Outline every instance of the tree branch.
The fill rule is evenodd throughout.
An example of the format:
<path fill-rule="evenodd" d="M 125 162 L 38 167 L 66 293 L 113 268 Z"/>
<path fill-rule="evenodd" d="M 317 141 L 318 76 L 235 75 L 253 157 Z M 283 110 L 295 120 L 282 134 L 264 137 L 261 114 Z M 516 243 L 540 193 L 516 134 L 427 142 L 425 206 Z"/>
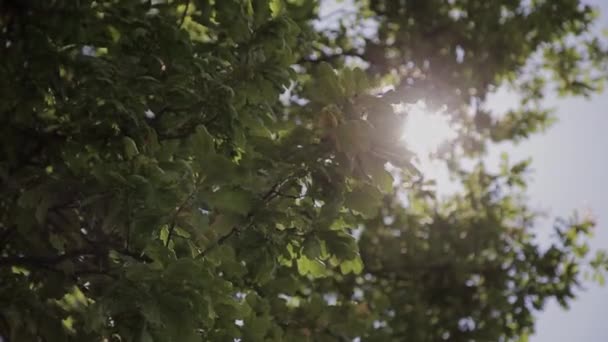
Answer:
<path fill-rule="evenodd" d="M 280 194 L 280 188 L 288 182 L 290 178 L 294 176 L 292 172 L 284 179 L 274 184 L 262 197 L 262 202 L 264 206 L 273 199 Z M 202 258 L 214 249 L 221 245 L 228 239 L 232 236 L 241 231 L 238 226 L 234 226 L 229 232 L 218 239 L 210 246 L 201 252 L 196 258 Z M 254 226 L 255 211 L 251 211 L 248 215 L 249 223 L 242 230 L 247 230 Z"/>
<path fill-rule="evenodd" d="M 212 251 L 216 248 L 224 244 L 226 240 L 240 231 L 237 226 L 234 226 L 229 232 L 218 239 L 211 245 L 204 250 L 200 252 L 200 254 L 196 256 L 196 259 L 199 259 L 205 257 L 208 253 Z M 251 222 L 243 229 L 246 230 L 250 228 L 253 227 L 253 220 L 251 220 Z"/>

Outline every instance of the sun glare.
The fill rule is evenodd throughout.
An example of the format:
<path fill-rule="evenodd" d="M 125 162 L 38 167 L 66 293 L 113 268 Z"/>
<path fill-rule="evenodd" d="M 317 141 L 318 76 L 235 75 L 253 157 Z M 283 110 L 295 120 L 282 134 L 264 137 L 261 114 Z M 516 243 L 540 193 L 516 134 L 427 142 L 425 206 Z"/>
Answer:
<path fill-rule="evenodd" d="M 456 134 L 455 130 L 450 126 L 448 118 L 442 111 L 436 112 L 432 112 L 427 109 L 424 103 L 419 103 L 415 104 L 403 109 L 407 114 L 402 140 L 404 140 L 409 149 L 413 152 L 420 158 L 425 159 L 437 151 L 441 144 L 454 138 Z"/>

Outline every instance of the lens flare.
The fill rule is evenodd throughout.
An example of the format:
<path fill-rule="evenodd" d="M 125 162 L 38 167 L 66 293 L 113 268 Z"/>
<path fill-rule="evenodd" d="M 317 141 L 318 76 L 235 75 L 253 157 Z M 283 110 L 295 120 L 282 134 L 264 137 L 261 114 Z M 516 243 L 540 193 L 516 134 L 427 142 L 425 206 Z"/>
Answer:
<path fill-rule="evenodd" d="M 448 116 L 442 111 L 435 112 L 429 111 L 424 103 L 419 102 L 402 109 L 407 115 L 405 123 L 404 132 L 402 137 L 409 149 L 422 159 L 426 158 L 437 151 L 441 144 L 456 137 L 456 132 L 450 125 Z"/>

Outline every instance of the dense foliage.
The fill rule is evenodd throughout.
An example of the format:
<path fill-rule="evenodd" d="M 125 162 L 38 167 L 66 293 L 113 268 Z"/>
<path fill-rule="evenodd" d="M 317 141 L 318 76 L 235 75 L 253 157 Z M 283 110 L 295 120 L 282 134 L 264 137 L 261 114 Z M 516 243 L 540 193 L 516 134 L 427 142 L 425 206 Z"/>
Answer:
<path fill-rule="evenodd" d="M 463 159 L 478 160 L 490 143 L 523 139 L 547 126 L 552 116 L 540 103 L 550 84 L 564 95 L 588 95 L 600 89 L 606 70 L 606 49 L 589 31 L 595 17 L 593 10 L 575 0 L 525 1 L 428 0 L 424 1 L 372 0 L 343 3 L 340 10 L 321 16 L 317 0 L 55 0 L 2 0 L 0 12 L 0 336 L 9 341 L 347 341 L 522 341 L 533 331 L 534 315 L 550 297 L 567 306 L 587 269 L 600 272 L 608 262 L 602 253 L 591 259 L 586 243 L 594 222 L 583 218 L 557 221 L 555 242 L 542 249 L 532 235 L 536 214 L 523 200 L 528 162 L 505 164 L 494 174 L 480 162 L 473 168 L 464 168 Z M 447 164 L 463 190 L 441 200 L 415 165 L 415 156 L 401 139 L 409 106 L 396 111 L 392 105 L 422 101 L 431 109 L 442 107 L 459 134 L 436 155 Z M 521 95 L 522 102 L 510 113 L 490 113 L 484 106 L 487 94 L 506 84 Z"/>

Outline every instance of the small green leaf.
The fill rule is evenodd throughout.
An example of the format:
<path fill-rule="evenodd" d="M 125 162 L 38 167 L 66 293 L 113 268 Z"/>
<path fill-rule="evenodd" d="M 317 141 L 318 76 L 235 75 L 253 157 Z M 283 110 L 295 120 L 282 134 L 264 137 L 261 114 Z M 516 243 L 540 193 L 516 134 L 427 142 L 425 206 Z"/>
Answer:
<path fill-rule="evenodd" d="M 244 321 L 244 329 L 245 337 L 247 341 L 265 341 L 264 337 L 271 326 L 271 322 L 270 317 L 265 317 L 263 316 L 259 317 L 253 316 Z"/>
<path fill-rule="evenodd" d="M 353 69 L 352 73 L 353 75 L 353 81 L 354 79 L 356 93 L 363 93 L 368 90 L 369 86 L 370 88 L 370 83 L 365 72 L 360 68 L 356 67 L 358 68 Z"/>
<path fill-rule="evenodd" d="M 364 184 L 356 188 L 352 191 L 346 194 L 345 199 L 345 206 L 360 213 L 364 216 L 369 217 L 374 217 L 377 213 L 383 196 L 378 189 L 368 184 Z"/>
<path fill-rule="evenodd" d="M 347 274 L 351 273 L 355 274 L 359 274 L 362 272 L 363 268 L 363 264 L 360 258 L 358 256 L 357 258 L 350 260 L 343 261 L 340 265 L 340 270 L 342 274 Z"/>
<path fill-rule="evenodd" d="M 337 231 L 326 231 L 321 233 L 320 234 L 320 238 L 325 242 L 327 249 L 328 253 L 333 255 L 340 260 L 351 260 L 358 257 L 358 247 L 355 239 L 351 236 L 347 234 Z"/>
<path fill-rule="evenodd" d="M 320 260 L 314 259 L 310 259 L 303 255 L 297 261 L 298 272 L 302 275 L 310 275 L 314 277 L 322 277 L 326 275 L 326 269 L 324 264 Z"/>
<path fill-rule="evenodd" d="M 340 83 L 338 76 L 335 71 L 329 63 L 323 62 L 318 65 L 317 74 L 318 87 L 317 91 L 319 95 L 328 102 L 334 102 L 344 97 L 344 89 Z"/>
<path fill-rule="evenodd" d="M 253 199 L 251 194 L 241 189 L 221 189 L 209 195 L 208 201 L 211 206 L 222 212 L 230 212 L 243 215 L 248 214 L 251 209 Z"/>
<path fill-rule="evenodd" d="M 371 140 L 369 124 L 362 120 L 349 120 L 338 126 L 336 131 L 338 142 L 338 149 L 348 154 L 354 155 L 371 150 Z"/>
<path fill-rule="evenodd" d="M 304 241 L 303 248 L 303 252 L 306 257 L 310 259 L 314 259 L 320 257 L 322 250 L 320 242 L 316 237 L 310 236 Z"/>
<path fill-rule="evenodd" d="M 385 161 L 370 154 L 364 154 L 360 156 L 361 166 L 363 168 L 363 172 L 371 177 L 375 185 L 379 187 L 382 191 L 388 193 L 392 192 L 393 188 L 393 182 L 394 180 L 392 176 L 385 168 L 384 163 Z"/>
<path fill-rule="evenodd" d="M 193 137 L 194 149 L 197 154 L 203 157 L 213 153 L 215 148 L 214 144 L 214 140 L 207 130 L 205 126 L 201 125 L 196 127 L 195 133 Z"/>
<path fill-rule="evenodd" d="M 35 216 L 38 223 L 42 224 L 45 222 L 48 210 L 52 204 L 48 196 L 44 196 L 41 200 L 37 207 L 36 206 Z"/>
<path fill-rule="evenodd" d="M 199 165 L 201 172 L 207 176 L 207 181 L 210 183 L 219 185 L 235 183 L 238 178 L 237 169 L 237 165 L 229 159 L 221 155 L 216 154 L 212 154 L 202 159 L 199 160 Z"/>
<path fill-rule="evenodd" d="M 127 159 L 131 159 L 140 153 L 139 152 L 139 151 L 136 144 L 134 140 L 129 137 L 123 137 L 124 152 Z"/>
<path fill-rule="evenodd" d="M 216 236 L 224 236 L 230 232 L 235 226 L 239 224 L 241 220 L 238 216 L 227 214 L 221 214 L 216 217 L 213 223 L 211 224 L 210 229 Z"/>
<path fill-rule="evenodd" d="M 191 237 L 191 234 L 187 231 L 179 227 L 175 227 L 175 229 L 174 231 L 176 236 L 177 236 L 188 239 L 189 238 Z"/>

